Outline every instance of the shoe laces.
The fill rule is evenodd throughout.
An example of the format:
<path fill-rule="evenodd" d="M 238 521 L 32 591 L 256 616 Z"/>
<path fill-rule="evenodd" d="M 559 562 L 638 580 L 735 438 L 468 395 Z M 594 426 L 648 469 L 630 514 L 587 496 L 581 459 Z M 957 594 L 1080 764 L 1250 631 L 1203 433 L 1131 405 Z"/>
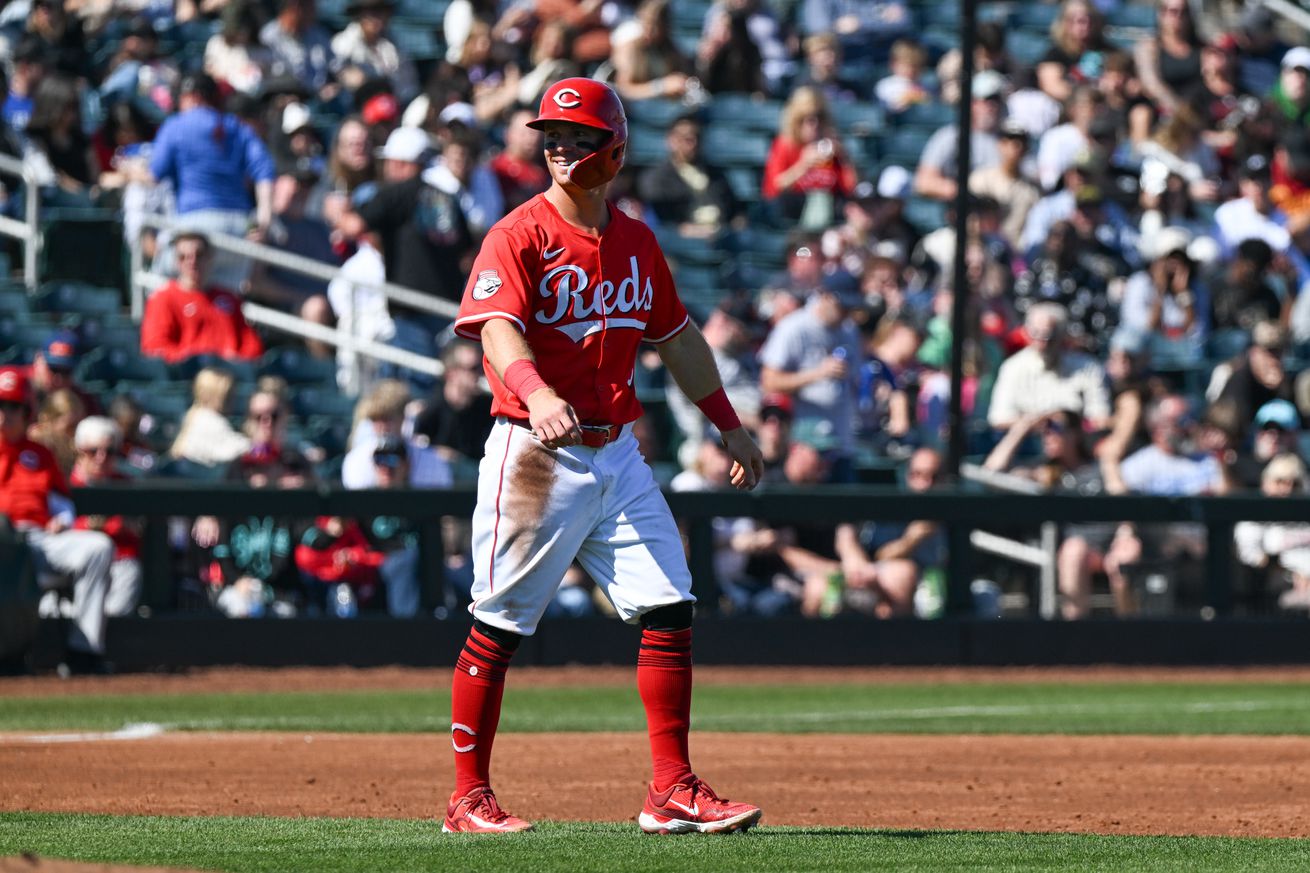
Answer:
<path fill-rule="evenodd" d="M 724 803 L 728 802 L 727 798 L 721 797 L 706 783 L 697 777 L 693 777 L 688 783 L 691 799 L 694 801 L 698 793 L 709 801 L 719 803 Z"/>
<path fill-rule="evenodd" d="M 469 811 L 475 811 L 484 819 L 490 822 L 497 823 L 503 822 L 511 816 L 500 807 L 494 794 L 490 789 L 486 789 L 472 801 L 469 807 Z"/>

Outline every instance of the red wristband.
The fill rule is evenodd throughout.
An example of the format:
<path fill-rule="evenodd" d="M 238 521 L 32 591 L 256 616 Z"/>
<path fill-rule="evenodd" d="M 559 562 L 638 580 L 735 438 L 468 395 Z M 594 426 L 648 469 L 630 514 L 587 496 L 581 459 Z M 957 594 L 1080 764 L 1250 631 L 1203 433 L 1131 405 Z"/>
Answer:
<path fill-rule="evenodd" d="M 724 388 L 720 388 L 695 403 L 720 433 L 735 429 L 741 426 L 740 420 L 726 394 Z"/>
<path fill-rule="evenodd" d="M 518 359 L 506 368 L 503 379 L 504 384 L 507 389 L 525 403 L 530 395 L 539 389 L 549 387 L 540 376 L 533 362 L 526 359 Z"/>

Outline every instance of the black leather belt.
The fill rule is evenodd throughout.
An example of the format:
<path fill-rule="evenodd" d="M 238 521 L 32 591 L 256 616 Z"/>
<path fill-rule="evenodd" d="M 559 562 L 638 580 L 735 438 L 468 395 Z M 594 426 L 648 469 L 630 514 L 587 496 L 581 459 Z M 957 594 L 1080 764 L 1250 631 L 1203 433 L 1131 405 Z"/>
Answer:
<path fill-rule="evenodd" d="M 582 432 L 582 445 L 591 448 L 601 448 L 617 439 L 622 431 L 622 425 L 603 425 L 581 424 L 580 428 Z M 513 425 L 532 431 L 530 421 L 506 417 L 506 421 Z"/>

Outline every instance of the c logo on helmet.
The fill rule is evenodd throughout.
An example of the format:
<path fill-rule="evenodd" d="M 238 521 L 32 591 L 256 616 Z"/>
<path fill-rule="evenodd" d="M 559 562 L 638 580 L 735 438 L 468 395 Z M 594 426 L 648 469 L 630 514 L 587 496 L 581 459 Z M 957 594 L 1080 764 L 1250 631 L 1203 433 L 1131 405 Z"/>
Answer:
<path fill-rule="evenodd" d="M 18 385 L 18 381 L 17 374 L 11 371 L 0 374 L 0 390 L 7 392 L 11 392 L 17 389 Z"/>
<path fill-rule="evenodd" d="M 553 98 L 557 105 L 564 109 L 571 109 L 579 107 L 582 103 L 580 92 L 571 88 L 566 88 L 554 93 Z"/>

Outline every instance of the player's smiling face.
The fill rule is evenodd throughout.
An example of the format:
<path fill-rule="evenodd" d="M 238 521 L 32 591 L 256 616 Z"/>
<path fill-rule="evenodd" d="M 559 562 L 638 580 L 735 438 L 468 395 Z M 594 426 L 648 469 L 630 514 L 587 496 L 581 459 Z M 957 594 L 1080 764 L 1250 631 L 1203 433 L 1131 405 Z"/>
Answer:
<path fill-rule="evenodd" d="M 552 121 L 543 125 L 543 146 L 548 167 L 553 180 L 560 184 L 568 183 L 568 174 L 573 165 L 598 149 L 606 138 L 605 131 L 572 122 Z"/>

